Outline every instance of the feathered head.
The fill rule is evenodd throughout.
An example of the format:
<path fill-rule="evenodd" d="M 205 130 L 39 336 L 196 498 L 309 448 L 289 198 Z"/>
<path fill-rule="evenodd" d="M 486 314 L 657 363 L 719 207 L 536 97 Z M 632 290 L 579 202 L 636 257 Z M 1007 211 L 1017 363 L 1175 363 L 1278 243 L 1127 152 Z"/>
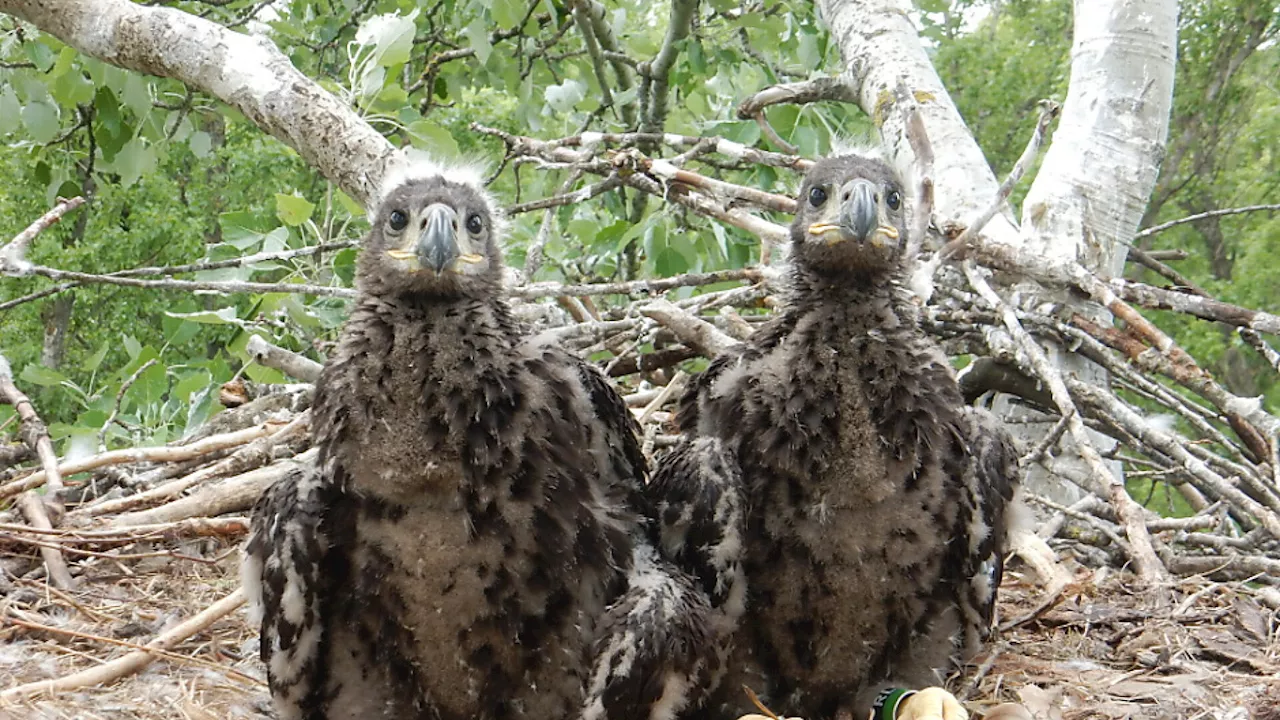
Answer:
<path fill-rule="evenodd" d="M 906 197 L 902 186 L 891 166 L 875 154 L 839 154 L 816 162 L 806 175 L 798 199 L 798 209 L 791 226 L 792 258 L 799 267 L 826 276 L 849 274 L 864 277 L 896 269 L 900 264 L 902 250 L 907 244 Z"/>
<path fill-rule="evenodd" d="M 450 296 L 490 294 L 500 285 L 502 276 L 502 255 L 499 239 L 505 229 L 501 212 L 485 189 L 480 165 L 443 163 L 421 156 L 411 157 L 387 172 L 370 215 L 371 228 L 363 244 L 357 271 L 357 286 L 363 291 L 374 295 L 407 294 Z"/>

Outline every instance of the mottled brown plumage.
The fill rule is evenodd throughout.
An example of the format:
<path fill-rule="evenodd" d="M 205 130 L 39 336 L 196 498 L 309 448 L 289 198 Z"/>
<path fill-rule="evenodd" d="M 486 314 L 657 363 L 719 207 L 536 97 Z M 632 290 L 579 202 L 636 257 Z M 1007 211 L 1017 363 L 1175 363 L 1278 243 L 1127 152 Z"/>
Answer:
<path fill-rule="evenodd" d="M 647 539 L 641 491 L 646 468 L 628 408 L 597 370 L 550 342 L 526 335 L 513 318 L 501 293 L 500 219 L 475 176 L 433 168 L 392 182 L 374 214 L 358 263 L 356 303 L 317 387 L 312 421 L 319 457 L 315 468 L 278 482 L 257 505 L 243 573 L 262 616 L 262 653 L 280 715 L 309 720 L 564 718 L 670 718 L 706 687 L 715 657 L 707 655 L 706 604 L 685 577 L 657 558 Z"/>
<path fill-rule="evenodd" d="M 1005 510 L 1015 479 L 1015 459 L 1005 436 L 988 413 L 965 406 L 946 358 L 918 326 L 915 307 L 901 286 L 907 226 L 902 188 L 890 168 L 878 160 L 849 155 L 820 161 L 807 173 L 791 235 L 791 294 L 785 309 L 741 346 L 715 359 L 684 396 L 679 416 L 680 428 L 697 441 L 682 443 L 659 467 L 650 491 L 661 511 L 664 549 L 696 573 L 706 587 L 746 582 L 745 610 L 721 598 L 714 604 L 738 626 L 727 678 L 718 694 L 731 715 L 752 711 L 740 685 L 752 686 L 778 712 L 821 720 L 847 712 L 860 719 L 881 687 L 937 685 L 955 657 L 979 648 L 990 626 L 1005 534 Z M 666 500 L 673 497 L 731 498 L 737 492 L 742 497 L 741 524 L 712 521 L 714 503 Z M 718 556 L 720 570 L 698 557 Z M 714 469 L 736 463 L 735 473 Z"/>

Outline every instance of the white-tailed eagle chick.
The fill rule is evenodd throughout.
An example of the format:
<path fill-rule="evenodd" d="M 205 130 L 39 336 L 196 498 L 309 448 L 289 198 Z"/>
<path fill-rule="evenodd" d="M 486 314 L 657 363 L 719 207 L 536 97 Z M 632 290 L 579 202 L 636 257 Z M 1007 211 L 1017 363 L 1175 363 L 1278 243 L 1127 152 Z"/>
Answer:
<path fill-rule="evenodd" d="M 947 358 L 918 326 L 917 309 L 902 286 L 908 228 L 905 192 L 892 169 L 879 159 L 848 154 L 818 161 L 806 175 L 791 230 L 791 293 L 785 308 L 740 346 L 715 359 L 683 396 L 678 419 L 686 438 L 660 464 L 648 491 L 660 516 L 664 552 L 696 575 L 713 599 L 714 609 L 738 625 L 725 683 L 717 693 L 729 716 L 753 711 L 741 686 L 755 689 L 775 711 L 812 720 L 866 717 L 883 689 L 939 685 L 955 659 L 977 650 L 989 633 L 1006 537 L 1006 511 L 1016 480 L 1016 457 L 1001 427 L 987 412 L 966 406 Z M 947 693 L 934 690 L 909 698 L 897 717 L 961 717 L 964 711 Z M 746 578 L 745 607 L 731 596 Z"/>
<path fill-rule="evenodd" d="M 317 465 L 276 482 L 256 504 L 243 565 L 245 584 L 261 625 L 261 652 L 276 708 L 286 720 L 499 720 L 503 719 L 668 720 L 697 701 L 719 659 L 711 654 L 706 602 L 687 578 L 659 559 L 650 541 L 642 492 L 646 466 L 627 407 L 596 369 L 552 343 L 527 335 L 514 319 L 502 292 L 501 217 L 475 172 L 431 165 L 395 176 L 380 196 L 357 262 L 357 300 L 318 383 L 312 413 Z"/>

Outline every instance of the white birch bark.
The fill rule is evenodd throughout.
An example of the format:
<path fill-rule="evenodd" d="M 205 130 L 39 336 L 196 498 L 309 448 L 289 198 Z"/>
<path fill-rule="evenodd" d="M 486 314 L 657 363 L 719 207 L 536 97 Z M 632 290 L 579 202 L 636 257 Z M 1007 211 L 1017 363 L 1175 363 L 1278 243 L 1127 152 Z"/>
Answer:
<path fill-rule="evenodd" d="M 1177 9 L 1175 0 L 1076 0 L 1070 87 L 1057 131 L 1025 203 L 1021 227 L 999 214 L 981 232 L 986 238 L 1055 263 L 1074 261 L 1105 278 L 1122 272 L 1126 242 L 1133 237 L 1154 184 L 1165 142 L 1172 99 Z M 908 108 L 892 101 L 900 81 L 916 96 L 934 154 L 935 218 L 967 224 L 995 198 L 997 181 L 933 69 L 908 14 L 911 5 L 903 0 L 819 0 L 821 10 L 841 48 L 848 76 L 864 108 L 880 128 L 900 170 L 909 170 L 913 157 L 904 131 Z M 1045 353 L 1058 369 L 1097 385 L 1108 383 L 1104 370 L 1058 347 L 1048 346 Z M 1079 496 L 1078 489 L 1035 472 L 1026 482 L 1032 490 L 1069 503 Z M 1093 318 L 1108 319 L 1105 310 L 1066 295 L 1046 297 L 1042 288 L 1028 283 L 1023 298 L 1062 302 Z M 1034 444 L 1053 424 L 1009 426 L 1025 443 Z M 1027 414 L 1000 396 L 994 409 L 1006 418 Z M 1111 445 L 1094 433 L 1101 447 Z"/>
<path fill-rule="evenodd" d="M 1022 206 L 1021 249 L 1052 264 L 1077 262 L 1104 279 L 1122 274 L 1129 240 L 1135 235 L 1156 181 L 1167 136 L 1175 72 L 1177 6 L 1175 0 L 1076 0 L 1070 83 L 1059 124 L 1039 172 Z M 1057 345 L 1046 344 L 1046 352 L 1059 369 L 1091 385 L 1105 386 L 1110 379 L 1103 369 Z M 1110 314 L 1101 306 L 1076 299 L 1066 292 L 1046 293 L 1042 287 L 1023 287 L 1030 298 L 1059 302 L 1098 322 L 1110 325 Z M 1032 489 L 1067 503 L 1079 498 L 1075 489 L 1036 471 L 1026 479 Z M 1024 439 L 1032 440 L 1052 428 L 1053 420 L 1013 426 Z M 998 398 L 995 409 L 1004 415 L 1028 421 L 1033 414 L 1010 405 L 1009 398 Z M 1093 432 L 1094 443 L 1107 450 L 1116 442 Z M 1109 464 L 1118 482 L 1124 472 L 1117 461 Z M 1062 459 L 1083 466 L 1076 457 Z"/>
<path fill-rule="evenodd" d="M 1121 275 L 1129 241 L 1133 238 L 1153 190 L 1166 143 L 1174 83 L 1178 9 L 1175 0 L 1076 0 L 1074 7 L 1074 32 L 1069 90 L 1054 138 L 1024 203 L 1021 222 L 1024 249 L 1047 259 L 1075 260 L 1104 279 Z"/>
<path fill-rule="evenodd" d="M 268 38 L 238 33 L 176 9 L 136 5 L 126 0 L 0 0 L 0 12 L 25 20 L 80 51 L 111 64 L 147 74 L 176 79 L 208 93 L 237 108 L 256 125 L 298 151 L 304 160 L 358 201 L 368 207 L 389 162 L 399 162 L 399 154 L 387 140 L 331 94 L 297 70 Z"/>
<path fill-rule="evenodd" d="M 905 127 L 910 108 L 893 100 L 900 81 L 916 96 L 933 151 L 934 209 L 936 219 L 966 222 L 980 214 L 995 198 L 999 183 L 933 67 L 908 14 L 912 6 L 905 0 L 819 0 L 820 10 L 840 48 L 845 65 L 845 72 L 859 99 L 859 104 L 875 121 L 899 171 L 906 174 L 914 165 L 914 154 L 906 137 Z M 1009 214 L 996 214 L 982 232 L 989 239 L 1017 246 L 1018 230 Z"/>

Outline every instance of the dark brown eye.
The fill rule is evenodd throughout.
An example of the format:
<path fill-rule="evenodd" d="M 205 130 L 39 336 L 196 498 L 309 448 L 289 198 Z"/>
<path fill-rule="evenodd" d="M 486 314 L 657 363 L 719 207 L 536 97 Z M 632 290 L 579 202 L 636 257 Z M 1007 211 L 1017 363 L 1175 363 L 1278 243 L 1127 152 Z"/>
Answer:
<path fill-rule="evenodd" d="M 468 231 L 472 234 L 479 234 L 483 228 L 483 221 L 479 215 L 473 213 L 467 218 L 466 225 Z"/>
<path fill-rule="evenodd" d="M 809 202 L 815 208 L 820 207 L 827 201 L 827 193 L 822 187 L 813 187 L 809 194 Z"/>
<path fill-rule="evenodd" d="M 401 231 L 408 225 L 408 217 L 403 211 L 395 210 L 391 212 L 389 219 L 389 227 L 395 231 Z"/>
<path fill-rule="evenodd" d="M 891 210 L 898 210 L 901 205 L 901 196 L 899 192 L 895 190 L 890 190 L 886 197 L 886 202 Z"/>

